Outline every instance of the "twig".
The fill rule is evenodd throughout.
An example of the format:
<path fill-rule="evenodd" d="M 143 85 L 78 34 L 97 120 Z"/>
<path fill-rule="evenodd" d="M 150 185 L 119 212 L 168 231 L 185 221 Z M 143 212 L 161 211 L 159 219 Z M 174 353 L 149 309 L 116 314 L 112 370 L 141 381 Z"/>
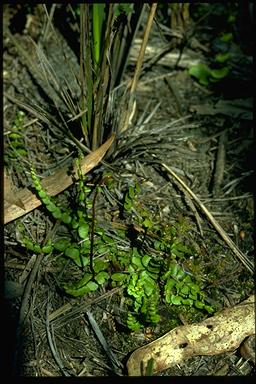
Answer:
<path fill-rule="evenodd" d="M 29 309 L 29 300 L 32 287 L 34 281 L 39 267 L 44 256 L 44 254 L 39 254 L 34 264 L 27 283 L 25 287 L 22 299 L 19 315 L 19 319 L 16 332 L 17 347 L 16 348 L 14 360 L 14 370 L 18 369 L 20 355 L 22 346 L 22 338 L 21 336 L 24 329 L 25 323 L 25 321 L 27 317 Z"/>
<path fill-rule="evenodd" d="M 133 78 L 130 87 L 130 94 L 127 111 L 121 127 L 120 132 L 121 132 L 125 131 L 128 127 L 131 113 L 134 101 L 135 93 L 137 86 L 140 74 L 143 61 L 145 55 L 146 47 L 148 42 L 149 36 L 153 22 L 153 21 L 157 6 L 157 3 L 152 3 L 149 16 L 148 17 L 147 23 L 145 31 L 140 50 L 136 65 L 136 66 Z"/>
<path fill-rule="evenodd" d="M 217 155 L 215 169 L 213 184 L 212 192 L 214 198 L 219 196 L 220 188 L 223 180 L 225 165 L 225 147 L 226 135 L 226 131 L 225 131 L 220 135 Z"/>
<path fill-rule="evenodd" d="M 72 316 L 72 318 L 75 314 L 80 313 L 90 306 L 90 305 L 95 304 L 107 298 L 113 294 L 114 294 L 121 291 L 122 289 L 121 287 L 117 287 L 109 291 L 97 298 L 87 302 L 83 303 L 82 304 L 75 307 L 74 307 L 69 303 L 66 304 L 60 307 L 49 315 L 49 320 L 51 321 L 55 320 L 60 316 L 65 313 L 69 311 L 71 311 L 70 313 L 65 316 L 67 317 Z"/>
<path fill-rule="evenodd" d="M 113 352 L 107 343 L 105 338 L 102 333 L 99 327 L 92 314 L 89 310 L 86 310 L 85 312 L 92 327 L 99 341 L 107 355 L 110 361 L 114 371 L 114 372 L 119 375 L 121 374 L 119 372 L 120 368 L 123 369 L 123 365 L 117 360 Z"/>
<path fill-rule="evenodd" d="M 176 107 L 179 117 L 182 117 L 182 113 L 181 102 L 180 97 L 178 91 L 176 87 L 172 81 L 166 77 L 164 77 L 164 81 L 167 85 L 171 93 L 174 97 L 176 103 Z"/>
<path fill-rule="evenodd" d="M 19 322 L 19 328 L 23 328 L 25 322 L 26 316 L 27 318 L 28 312 L 29 300 L 32 287 L 34 281 L 40 264 L 44 256 L 44 254 L 39 254 L 35 262 L 24 291 L 23 297 L 20 309 Z"/>
<path fill-rule="evenodd" d="M 49 300 L 50 296 L 48 293 L 48 298 L 46 310 L 46 331 L 49 344 L 53 357 L 60 369 L 64 376 L 69 377 L 71 376 L 66 370 L 62 362 L 56 349 L 56 346 L 53 339 L 52 338 L 51 331 L 52 333 L 52 327 L 49 320 Z"/>
<path fill-rule="evenodd" d="M 164 169 L 168 171 L 184 188 L 190 195 L 195 201 L 211 223 L 222 238 L 230 248 L 233 252 L 239 259 L 249 272 L 253 274 L 253 270 L 254 271 L 252 262 L 241 252 L 235 244 L 226 233 L 220 225 L 211 214 L 200 200 L 183 181 L 177 176 L 175 172 L 172 171 L 170 167 L 163 163 L 161 163 Z"/>
<path fill-rule="evenodd" d="M 92 207 L 92 220 L 90 234 L 90 269 L 94 279 L 95 274 L 93 266 L 94 246 L 94 241 L 95 223 L 95 219 L 96 201 L 98 193 L 98 188 L 96 184 L 96 188 L 95 193 L 93 198 Z"/>
<path fill-rule="evenodd" d="M 146 28 L 142 43 L 137 62 L 134 75 L 131 86 L 131 94 L 133 94 L 136 90 L 139 77 L 140 74 L 143 61 L 148 40 L 152 25 L 157 6 L 157 3 L 153 3 L 151 7 L 150 13 L 148 19 Z"/>
<path fill-rule="evenodd" d="M 178 184 L 176 179 L 175 182 L 175 183 L 178 187 L 182 191 L 185 196 L 185 199 L 192 212 L 194 213 L 195 217 L 198 227 L 200 234 L 203 238 L 203 232 L 201 224 L 201 219 L 194 204 L 185 188 L 179 183 Z M 171 179 L 170 175 L 167 176 Z"/>
<path fill-rule="evenodd" d="M 20 309 L 19 317 L 18 334 L 20 333 L 24 326 L 25 322 L 28 312 L 29 299 L 32 287 L 33 284 L 40 265 L 43 258 L 44 258 L 44 254 L 42 253 L 37 256 L 37 257 L 35 261 L 31 272 L 24 290 L 22 301 Z M 46 244 L 48 240 L 53 234 L 57 228 L 58 222 L 59 221 L 57 221 L 51 231 L 49 231 L 44 241 L 44 244 Z"/>

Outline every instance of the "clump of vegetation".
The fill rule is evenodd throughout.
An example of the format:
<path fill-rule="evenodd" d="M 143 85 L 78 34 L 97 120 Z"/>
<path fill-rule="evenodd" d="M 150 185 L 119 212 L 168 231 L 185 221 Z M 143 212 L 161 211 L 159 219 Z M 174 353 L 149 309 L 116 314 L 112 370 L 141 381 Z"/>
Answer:
<path fill-rule="evenodd" d="M 57 219 L 68 228 L 68 234 L 56 240 L 50 239 L 42 246 L 23 234 L 23 245 L 28 249 L 34 252 L 41 253 L 61 252 L 64 257 L 72 260 L 75 265 L 83 271 L 83 277 L 78 281 L 63 284 L 63 290 L 69 295 L 76 297 L 98 290 L 103 285 L 110 288 L 122 286 L 128 308 L 126 322 L 129 329 L 136 330 L 148 325 L 155 325 L 160 321 L 159 304 L 193 307 L 213 314 L 214 309 L 205 303 L 202 283 L 198 281 L 182 268 L 182 261 L 192 253 L 192 249 L 182 243 L 175 228 L 160 224 L 155 224 L 151 213 L 143 206 L 140 196 L 140 189 L 138 185 L 130 186 L 124 195 L 123 214 L 128 222 L 127 229 L 116 231 L 114 236 L 109 235 L 97 222 L 95 215 L 95 201 L 97 194 L 101 193 L 99 185 L 94 189 L 86 183 L 85 177 L 80 173 L 80 179 L 77 184 L 76 210 L 72 210 L 55 203 L 54 199 L 48 196 L 34 170 L 32 168 L 31 173 L 34 186 L 39 197 L 54 219 Z M 129 246 L 122 247 L 122 240 L 127 243 L 132 230 L 134 231 L 133 238 L 129 240 Z M 140 234 L 136 233 L 136 226 L 140 227 Z M 120 243 L 115 240 L 115 236 L 119 237 Z"/>

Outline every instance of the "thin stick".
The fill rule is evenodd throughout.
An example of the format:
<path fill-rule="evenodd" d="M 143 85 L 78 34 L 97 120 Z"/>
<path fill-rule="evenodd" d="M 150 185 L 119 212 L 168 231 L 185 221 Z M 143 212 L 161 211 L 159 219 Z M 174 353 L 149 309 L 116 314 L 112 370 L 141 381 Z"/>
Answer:
<path fill-rule="evenodd" d="M 110 347 L 107 342 L 91 312 L 88 310 L 85 311 L 91 326 L 99 341 L 105 352 L 111 363 L 113 369 L 116 374 L 119 374 L 119 370 L 124 368 L 123 367 L 123 366 L 115 356 L 115 355 Z"/>
<path fill-rule="evenodd" d="M 71 376 L 66 370 L 58 353 L 56 349 L 56 347 L 51 334 L 52 327 L 49 320 L 49 297 L 50 295 L 48 293 L 48 298 L 46 310 L 46 329 L 47 337 L 52 354 L 60 370 L 63 374 L 64 376 L 69 377 Z"/>
<path fill-rule="evenodd" d="M 219 138 L 219 142 L 217 154 L 215 169 L 214 178 L 214 182 L 212 190 L 213 195 L 214 199 L 215 197 L 219 197 L 220 189 L 223 180 L 225 167 L 225 142 L 227 138 L 226 131 L 225 131 L 223 132 L 222 132 Z"/>
<path fill-rule="evenodd" d="M 96 202 L 98 191 L 97 185 L 96 187 L 95 194 L 93 199 L 92 208 L 92 219 L 90 235 L 90 269 L 93 276 L 94 278 L 95 274 L 93 266 L 94 246 L 94 240 L 95 222 L 95 218 Z"/>
<path fill-rule="evenodd" d="M 201 219 L 193 202 L 190 196 L 183 186 L 179 185 L 181 184 L 176 181 L 178 180 L 175 180 L 175 183 L 178 187 L 184 194 L 185 196 L 185 200 L 193 213 L 194 213 L 198 228 L 201 236 L 203 237 L 203 232 L 201 224 Z M 171 179 L 170 175 L 167 176 Z"/>
<path fill-rule="evenodd" d="M 231 249 L 233 252 L 239 259 L 248 270 L 249 272 L 253 274 L 253 265 L 251 261 L 241 252 L 235 244 L 226 233 L 220 225 L 211 214 L 200 200 L 183 181 L 176 174 L 176 173 L 171 170 L 166 164 L 162 163 L 161 164 L 164 169 L 168 171 L 184 188 L 190 195 L 195 201 L 201 209 L 205 214 L 211 223 L 222 238 Z"/>
<path fill-rule="evenodd" d="M 143 61 L 147 44 L 153 21 L 157 6 L 157 3 L 153 3 L 151 7 L 150 13 L 148 19 L 145 32 L 140 50 L 135 70 L 134 75 L 131 86 L 131 94 L 133 94 L 136 90 L 139 77 L 140 74 Z"/>
<path fill-rule="evenodd" d="M 145 54 L 146 47 L 148 42 L 149 35 L 152 27 L 153 21 L 157 6 L 157 3 L 153 3 L 150 10 L 150 14 L 149 14 L 145 32 L 144 35 L 139 54 L 133 78 L 130 87 L 130 94 L 127 111 L 122 125 L 120 131 L 124 131 L 128 128 L 129 122 L 134 100 L 134 97 L 141 70 L 142 65 Z"/>
<path fill-rule="evenodd" d="M 112 295 L 121 291 L 123 289 L 120 287 L 116 287 L 100 296 L 97 298 L 87 302 L 83 302 L 83 303 L 77 306 L 73 306 L 69 303 L 66 304 L 60 307 L 49 315 L 49 320 L 52 321 L 57 321 L 58 317 L 62 316 L 63 314 L 66 318 L 67 317 L 71 316 L 72 317 L 78 313 L 80 313 L 90 306 L 95 304 L 103 300 L 108 298 Z M 70 313 L 65 314 L 65 313 L 70 311 Z"/>

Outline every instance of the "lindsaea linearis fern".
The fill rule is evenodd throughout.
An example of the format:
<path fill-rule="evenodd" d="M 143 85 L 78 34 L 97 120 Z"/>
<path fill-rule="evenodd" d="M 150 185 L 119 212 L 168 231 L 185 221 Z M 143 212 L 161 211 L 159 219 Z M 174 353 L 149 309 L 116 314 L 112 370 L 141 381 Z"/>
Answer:
<path fill-rule="evenodd" d="M 27 236 L 23 235 L 23 245 L 28 249 L 37 253 L 61 252 L 63 256 L 72 260 L 78 268 L 82 268 L 83 276 L 79 281 L 62 285 L 64 290 L 70 296 L 78 297 L 97 290 L 102 285 L 112 287 L 121 286 L 123 290 L 128 308 L 126 323 L 129 329 L 134 330 L 140 329 L 147 324 L 156 325 L 161 319 L 159 308 L 160 304 L 192 307 L 211 313 L 215 310 L 205 303 L 205 296 L 201 284 L 185 271 L 176 258 L 182 259 L 188 250 L 176 237 L 172 235 L 172 243 L 167 245 L 161 238 L 152 242 L 156 254 L 151 254 L 140 246 L 139 241 L 136 246 L 131 244 L 130 248 L 125 250 L 120 248 L 114 239 L 105 233 L 104 229 L 98 226 L 96 219 L 92 214 L 91 209 L 93 204 L 92 193 L 92 188 L 87 186 L 85 178 L 80 172 L 77 187 L 76 209 L 72 211 L 67 207 L 61 206 L 55 203 L 55 199 L 48 196 L 33 168 L 31 174 L 33 184 L 41 200 L 53 218 L 57 219 L 69 229 L 70 235 L 56 240 L 51 239 L 43 247 L 34 242 Z M 136 185 L 129 187 L 124 199 L 125 209 L 128 214 L 132 210 L 134 214 L 133 220 L 137 218 L 143 227 L 154 231 L 153 221 L 146 209 L 137 204 L 139 197 L 140 189 Z M 93 256 L 91 252 L 91 242 L 90 233 L 92 226 L 92 220 L 95 220 L 94 227 L 94 243 Z M 127 240 L 125 232 L 118 232 Z M 140 206 L 140 213 L 136 212 Z M 114 264 L 118 268 L 113 268 Z"/>

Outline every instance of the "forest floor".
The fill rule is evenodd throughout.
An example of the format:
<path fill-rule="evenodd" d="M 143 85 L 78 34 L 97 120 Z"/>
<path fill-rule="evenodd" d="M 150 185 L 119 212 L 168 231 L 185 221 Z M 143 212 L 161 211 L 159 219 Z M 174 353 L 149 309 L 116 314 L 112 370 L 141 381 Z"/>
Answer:
<path fill-rule="evenodd" d="M 110 164 L 117 191 L 122 195 L 129 185 L 139 182 L 141 189 L 140 202 L 153 214 L 155 226 L 161 222 L 179 229 L 183 240 L 193 248 L 193 255 L 182 261 L 182 265 L 199 279 L 203 279 L 205 292 L 210 303 L 219 311 L 223 308 L 233 306 L 248 298 L 254 292 L 254 281 L 250 272 L 237 256 L 202 210 L 180 183 L 160 165 L 164 164 L 177 174 L 213 216 L 219 225 L 249 262 L 253 263 L 253 223 L 254 217 L 253 154 L 252 87 L 252 59 L 234 43 L 235 60 L 230 76 L 213 85 L 202 86 L 188 74 L 189 63 L 201 61 L 210 51 L 210 45 L 199 35 L 195 34 L 194 45 L 185 47 L 181 60 L 174 69 L 180 51 L 175 49 L 145 71 L 138 84 L 136 109 L 128 134 L 120 138 L 116 151 L 106 161 Z M 19 224 L 23 225 L 33 238 L 42 243 L 54 226 L 54 222 L 42 207 L 4 225 L 5 247 L 4 267 L 5 275 L 5 303 L 10 345 L 5 347 L 7 359 L 12 357 L 12 347 L 16 350 L 16 376 L 108 376 L 112 374 L 108 358 L 91 327 L 85 312 L 90 309 L 108 344 L 124 368 L 128 355 L 137 348 L 158 338 L 176 326 L 205 320 L 210 314 L 199 312 L 192 318 L 184 312 L 165 306 L 160 307 L 161 320 L 158 326 L 131 332 L 124 325 L 121 312 L 125 310 L 122 293 L 105 288 L 78 298 L 66 296 L 60 288 L 62 283 L 79 277 L 78 269 L 69 263 L 64 268 L 57 257 L 50 254 L 41 259 L 27 296 L 29 278 L 38 257 L 21 246 Z M 30 165 L 34 167 L 42 178 L 49 176 L 76 156 L 75 146 L 56 137 L 50 128 L 26 111 L 22 119 L 23 154 L 13 157 L 13 142 L 10 135 L 21 109 L 7 96 L 36 100 L 43 106 L 47 102 L 8 34 L 4 34 L 3 72 L 4 92 L 4 159 L 6 171 L 17 189 L 31 186 Z M 231 375 L 249 376 L 253 371 L 253 362 L 241 355 L 240 350 L 210 356 L 194 356 L 182 363 L 157 374 L 170 376 Z M 41 24 L 38 12 L 26 15 L 23 23 L 19 9 L 6 6 L 3 19 L 13 35 L 29 47 L 31 43 L 27 36 L 37 40 Z M 96 217 L 106 228 L 120 207 L 110 204 L 103 192 L 96 205 Z M 156 49 L 164 45 L 155 26 L 150 36 L 145 62 L 149 62 Z M 24 299 L 27 305 L 28 316 L 19 338 L 15 339 L 17 324 Z M 62 71 L 65 67 L 53 40 L 49 45 L 49 58 L 52 51 Z M 127 76 L 133 71 L 140 31 L 133 48 Z M 105 164 L 101 164 L 87 176 L 92 185 Z M 74 191 L 72 186 L 56 198 L 65 203 Z M 196 261 L 197 269 L 191 267 Z M 121 374 L 126 375 L 125 367 Z"/>

